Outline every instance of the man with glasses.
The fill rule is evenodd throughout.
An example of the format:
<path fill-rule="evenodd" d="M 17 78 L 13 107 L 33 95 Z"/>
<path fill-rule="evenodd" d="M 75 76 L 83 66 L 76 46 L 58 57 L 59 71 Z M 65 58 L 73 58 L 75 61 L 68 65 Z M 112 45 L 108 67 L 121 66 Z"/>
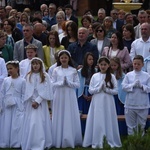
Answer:
<path fill-rule="evenodd" d="M 23 26 L 23 32 L 24 38 L 21 40 L 15 43 L 14 48 L 14 60 L 16 60 L 20 61 L 27 58 L 26 53 L 25 47 L 29 44 L 33 44 L 38 47 L 37 49 L 37 53 L 38 57 L 42 59 L 43 60 L 44 60 L 44 56 L 42 47 L 42 43 L 38 40 L 37 41 L 34 37 L 33 39 L 33 26 L 29 24 L 27 24 Z"/>
<path fill-rule="evenodd" d="M 55 25 L 57 23 L 56 20 L 56 13 L 55 15 L 56 11 L 56 5 L 52 3 L 50 3 L 49 6 L 49 15 L 44 17 L 43 20 L 45 20 L 51 28 L 52 25 Z"/>
<path fill-rule="evenodd" d="M 110 15 L 113 19 L 113 26 L 117 31 L 122 32 L 122 27 L 124 24 L 124 20 L 122 20 L 118 19 L 118 10 L 114 9 L 110 12 Z"/>

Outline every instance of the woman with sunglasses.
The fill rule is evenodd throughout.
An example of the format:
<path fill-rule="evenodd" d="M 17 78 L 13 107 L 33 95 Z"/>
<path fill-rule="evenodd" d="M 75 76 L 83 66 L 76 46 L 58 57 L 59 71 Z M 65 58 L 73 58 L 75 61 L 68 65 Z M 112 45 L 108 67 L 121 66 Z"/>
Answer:
<path fill-rule="evenodd" d="M 102 51 L 104 48 L 105 47 L 110 45 L 110 40 L 106 37 L 104 36 L 106 36 L 106 32 L 104 28 L 100 23 L 96 28 L 94 33 L 96 38 L 90 41 L 91 43 L 97 45 L 98 50 L 99 54 L 99 57 L 101 57 Z"/>

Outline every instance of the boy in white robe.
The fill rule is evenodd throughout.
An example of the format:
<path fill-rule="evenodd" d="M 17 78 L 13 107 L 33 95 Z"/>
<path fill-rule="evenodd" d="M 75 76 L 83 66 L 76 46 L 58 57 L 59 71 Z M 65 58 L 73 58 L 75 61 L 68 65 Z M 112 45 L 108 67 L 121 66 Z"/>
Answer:
<path fill-rule="evenodd" d="M 25 78 L 28 72 L 30 71 L 31 67 L 31 59 L 35 57 L 36 57 L 37 53 L 37 46 L 34 45 L 34 44 L 30 44 L 25 47 L 26 51 L 26 54 L 27 58 L 21 61 L 19 64 L 20 68 L 19 66 L 20 70 L 20 76 L 24 78 Z"/>
<path fill-rule="evenodd" d="M 143 132 L 146 124 L 148 114 L 148 110 L 150 106 L 149 101 L 149 97 L 148 93 L 150 92 L 150 75 L 146 72 L 142 71 L 142 68 L 144 64 L 144 60 L 142 56 L 140 55 L 136 55 L 133 60 L 133 68 L 134 70 L 126 74 L 124 79 L 122 83 L 122 87 L 127 93 L 125 103 L 125 116 L 126 122 L 128 129 L 128 135 L 130 135 L 134 134 L 134 131 L 138 131 L 138 126 L 140 126 Z"/>

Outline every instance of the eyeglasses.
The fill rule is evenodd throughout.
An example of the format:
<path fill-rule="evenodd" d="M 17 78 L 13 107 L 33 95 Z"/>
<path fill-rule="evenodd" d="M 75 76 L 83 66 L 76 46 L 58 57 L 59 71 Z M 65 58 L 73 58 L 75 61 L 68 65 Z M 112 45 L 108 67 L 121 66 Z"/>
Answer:
<path fill-rule="evenodd" d="M 29 30 L 23 30 L 23 32 L 29 32 Z"/>
<path fill-rule="evenodd" d="M 96 30 L 96 32 L 103 32 L 103 30 Z"/>

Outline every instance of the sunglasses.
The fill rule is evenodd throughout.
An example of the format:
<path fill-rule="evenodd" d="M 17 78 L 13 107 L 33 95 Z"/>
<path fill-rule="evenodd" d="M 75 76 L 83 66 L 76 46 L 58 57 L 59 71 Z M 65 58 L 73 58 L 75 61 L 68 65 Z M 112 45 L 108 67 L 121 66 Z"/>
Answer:
<path fill-rule="evenodd" d="M 29 32 L 29 30 L 23 30 L 23 32 Z"/>
<path fill-rule="evenodd" d="M 103 30 L 96 30 L 96 32 L 103 32 Z"/>

